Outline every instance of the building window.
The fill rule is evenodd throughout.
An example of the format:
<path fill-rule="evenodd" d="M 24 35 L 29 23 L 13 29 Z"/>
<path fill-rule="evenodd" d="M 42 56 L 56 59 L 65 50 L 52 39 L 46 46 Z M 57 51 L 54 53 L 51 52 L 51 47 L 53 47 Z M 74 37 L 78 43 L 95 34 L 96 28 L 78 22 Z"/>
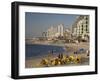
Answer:
<path fill-rule="evenodd" d="M 80 32 L 83 33 L 83 32 L 84 31 Z"/>
<path fill-rule="evenodd" d="M 86 31 L 88 31 L 88 28 L 86 24 Z"/>
<path fill-rule="evenodd" d="M 88 17 L 86 17 L 86 20 L 88 20 Z"/>
<path fill-rule="evenodd" d="M 82 23 L 82 27 L 83 29 L 83 25 Z"/>
<path fill-rule="evenodd" d="M 86 21 L 86 24 L 88 24 L 88 21 Z"/>

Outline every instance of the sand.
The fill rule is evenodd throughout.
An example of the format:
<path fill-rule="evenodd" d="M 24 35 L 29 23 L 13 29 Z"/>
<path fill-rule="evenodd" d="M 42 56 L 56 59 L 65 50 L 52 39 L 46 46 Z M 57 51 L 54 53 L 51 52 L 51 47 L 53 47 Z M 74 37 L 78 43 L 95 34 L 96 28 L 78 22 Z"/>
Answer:
<path fill-rule="evenodd" d="M 82 58 L 82 62 L 80 63 L 76 63 L 78 64 L 73 63 L 61 65 L 55 65 L 58 66 L 74 66 L 85 65 L 89 65 L 89 56 L 86 55 L 88 54 L 74 54 L 72 53 L 81 48 L 82 48 L 90 50 L 89 49 L 89 43 L 77 43 L 79 44 L 72 43 L 68 43 L 70 44 L 65 44 L 64 47 L 68 52 L 69 54 L 68 53 L 69 56 L 80 57 Z M 37 68 L 41 67 L 45 67 L 46 66 L 41 66 L 40 63 L 42 59 L 46 59 L 49 60 L 53 59 L 57 57 L 56 55 L 47 55 L 49 54 L 42 56 L 36 58 L 32 57 L 28 59 L 25 60 L 25 68 L 36 68 L 37 66 Z M 65 55 L 67 54 L 62 54 Z M 49 67 L 49 66 L 48 65 L 48 67 Z"/>

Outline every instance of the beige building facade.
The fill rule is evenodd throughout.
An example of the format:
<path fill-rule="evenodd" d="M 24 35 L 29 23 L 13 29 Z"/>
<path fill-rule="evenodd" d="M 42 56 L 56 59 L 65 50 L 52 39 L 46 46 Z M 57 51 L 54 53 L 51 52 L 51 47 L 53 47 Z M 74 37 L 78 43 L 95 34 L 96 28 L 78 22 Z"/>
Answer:
<path fill-rule="evenodd" d="M 79 16 L 76 21 L 73 25 L 72 30 L 72 32 L 74 36 L 79 37 L 79 35 L 82 39 L 86 39 L 86 41 L 88 37 L 89 39 L 89 16 Z"/>

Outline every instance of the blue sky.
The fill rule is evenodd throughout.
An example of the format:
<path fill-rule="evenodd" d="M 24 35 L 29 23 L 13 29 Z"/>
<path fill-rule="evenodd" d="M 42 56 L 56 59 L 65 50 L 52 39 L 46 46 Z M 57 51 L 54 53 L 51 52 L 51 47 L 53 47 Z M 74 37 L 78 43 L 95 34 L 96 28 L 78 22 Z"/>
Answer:
<path fill-rule="evenodd" d="M 40 13 L 26 12 L 25 15 L 25 37 L 27 38 L 40 37 L 43 31 L 44 33 L 49 27 L 50 29 L 50 25 L 51 26 L 57 27 L 57 25 L 62 24 L 64 24 L 65 29 L 66 28 L 71 27 L 71 25 L 75 22 L 76 18 L 80 15 L 65 14 L 58 14 L 44 13 Z"/>

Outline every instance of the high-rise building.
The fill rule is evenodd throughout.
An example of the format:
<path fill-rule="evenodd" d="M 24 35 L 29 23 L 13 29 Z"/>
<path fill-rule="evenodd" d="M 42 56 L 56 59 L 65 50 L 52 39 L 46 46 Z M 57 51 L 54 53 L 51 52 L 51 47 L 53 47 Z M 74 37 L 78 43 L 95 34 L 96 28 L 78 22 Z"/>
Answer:
<path fill-rule="evenodd" d="M 47 37 L 49 38 L 53 38 L 54 37 L 56 32 L 57 32 L 57 28 L 56 28 L 52 26 L 47 30 Z"/>
<path fill-rule="evenodd" d="M 72 30 L 73 35 L 77 37 L 79 37 L 79 35 L 82 39 L 86 39 L 89 38 L 89 16 L 85 15 L 86 16 L 79 16 L 79 18 L 77 18 L 77 19 L 73 25 Z"/>
<path fill-rule="evenodd" d="M 55 27 L 53 26 L 50 27 L 47 31 L 47 36 L 48 38 L 52 38 L 56 37 L 63 36 L 64 32 L 64 28 L 63 24 L 59 24 L 59 25 Z"/>
<path fill-rule="evenodd" d="M 63 36 L 64 32 L 64 28 L 63 24 L 59 24 L 61 25 L 58 25 L 58 32 L 60 36 Z"/>

